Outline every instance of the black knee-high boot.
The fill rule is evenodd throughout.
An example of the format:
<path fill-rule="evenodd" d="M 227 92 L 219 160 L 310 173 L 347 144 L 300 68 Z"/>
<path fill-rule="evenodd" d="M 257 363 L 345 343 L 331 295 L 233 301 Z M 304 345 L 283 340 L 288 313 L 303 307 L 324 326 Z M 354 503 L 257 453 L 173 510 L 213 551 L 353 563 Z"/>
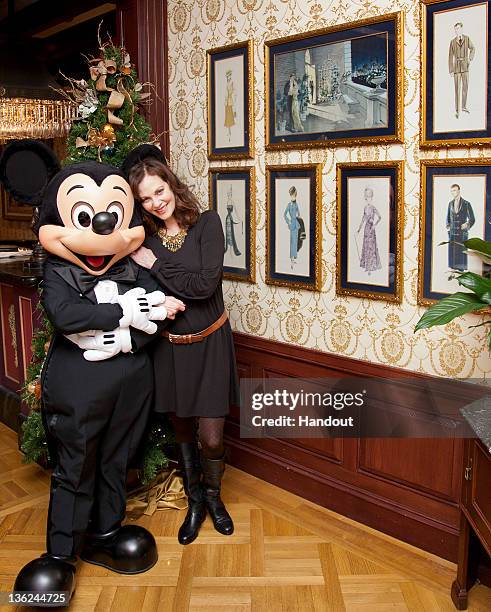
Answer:
<path fill-rule="evenodd" d="M 183 481 L 184 489 L 188 499 L 188 510 L 185 519 L 178 532 L 178 541 L 182 544 L 188 544 L 195 540 L 198 534 L 201 525 L 206 517 L 206 510 L 203 489 L 201 483 L 201 467 L 197 442 L 180 442 L 178 445 L 183 476 Z"/>
<path fill-rule="evenodd" d="M 225 462 L 223 457 L 220 459 L 210 459 L 206 457 L 201 452 L 201 464 L 203 472 L 203 482 L 206 506 L 211 517 L 215 528 L 218 532 L 224 535 L 230 535 L 234 532 L 234 527 L 232 519 L 226 509 L 220 496 L 222 478 L 225 468 Z"/>

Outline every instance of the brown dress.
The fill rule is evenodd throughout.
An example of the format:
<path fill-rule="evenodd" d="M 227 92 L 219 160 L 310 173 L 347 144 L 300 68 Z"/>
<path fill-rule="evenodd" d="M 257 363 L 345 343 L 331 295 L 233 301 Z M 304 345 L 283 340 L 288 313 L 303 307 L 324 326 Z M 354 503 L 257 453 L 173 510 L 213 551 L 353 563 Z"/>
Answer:
<path fill-rule="evenodd" d="M 200 342 L 182 345 L 172 344 L 165 337 L 155 343 L 154 358 L 155 384 L 155 411 L 160 412 L 175 412 L 178 417 L 202 416 L 207 417 L 227 416 L 231 404 L 239 405 L 239 389 L 232 332 L 228 319 L 225 324 Z M 169 323 L 166 329 L 171 333 L 182 334 L 199 332 L 214 323 L 224 311 L 222 283 L 224 248 L 225 243 L 221 221 L 216 211 L 205 211 L 200 216 L 196 224 L 189 229 L 182 247 L 173 253 L 163 246 L 158 234 L 146 238 L 144 245 L 151 249 L 157 260 L 150 270 L 165 292 L 180 299 L 186 304 L 186 311 L 177 313 L 175 321 Z"/>

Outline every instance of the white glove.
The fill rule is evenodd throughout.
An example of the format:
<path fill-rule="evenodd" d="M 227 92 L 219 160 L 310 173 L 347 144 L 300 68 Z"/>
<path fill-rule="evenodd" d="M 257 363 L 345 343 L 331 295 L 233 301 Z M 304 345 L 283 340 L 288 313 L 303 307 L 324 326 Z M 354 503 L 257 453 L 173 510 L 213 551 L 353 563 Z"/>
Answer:
<path fill-rule="evenodd" d="M 74 334 L 66 335 L 67 338 L 79 346 L 84 352 L 84 358 L 89 361 L 100 361 L 108 359 L 122 352 L 126 353 L 131 351 L 131 336 L 129 328 L 118 328 L 112 331 L 92 330 L 78 334 Z"/>
<path fill-rule="evenodd" d="M 117 301 L 121 306 L 123 310 L 123 316 L 119 322 L 121 327 L 126 327 L 131 326 L 148 334 L 154 334 L 158 329 L 156 324 L 151 321 L 156 320 L 164 320 L 167 316 L 167 311 L 163 305 L 165 299 L 165 295 L 162 291 L 157 291 L 147 294 L 143 288 L 137 287 L 125 293 L 117 296 Z"/>

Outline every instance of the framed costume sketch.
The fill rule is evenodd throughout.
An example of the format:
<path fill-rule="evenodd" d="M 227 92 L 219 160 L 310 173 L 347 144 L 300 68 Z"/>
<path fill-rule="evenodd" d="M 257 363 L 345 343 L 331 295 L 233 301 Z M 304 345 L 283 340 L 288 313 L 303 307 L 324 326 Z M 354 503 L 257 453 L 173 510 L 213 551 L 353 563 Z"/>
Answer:
<path fill-rule="evenodd" d="M 342 163 L 337 165 L 337 246 L 336 291 L 337 295 L 352 296 L 400 303 L 402 299 L 403 233 L 404 196 L 403 187 L 404 161 L 385 161 L 361 163 Z"/>
<path fill-rule="evenodd" d="M 491 45 L 490 41 L 491 21 L 491 0 L 422 0 L 421 9 L 421 75 L 421 147 L 483 145 L 491 143 Z"/>
<path fill-rule="evenodd" d="M 321 220 L 322 198 L 321 190 L 322 164 L 291 166 L 266 166 L 267 189 L 266 216 L 266 284 L 319 291 L 321 287 Z"/>
<path fill-rule="evenodd" d="M 265 103 L 266 149 L 338 146 L 351 146 L 359 144 L 373 144 L 403 141 L 403 13 L 398 12 L 302 34 L 265 42 L 265 61 L 266 99 Z"/>
<path fill-rule="evenodd" d="M 222 222 L 225 241 L 224 270 L 224 279 L 255 282 L 255 171 L 253 167 L 224 168 L 212 168 L 209 172 L 209 188 L 210 208 L 217 211 Z"/>
<path fill-rule="evenodd" d="M 252 158 L 254 151 L 254 128 L 253 41 L 248 41 L 213 49 L 207 50 L 207 76 L 208 156 L 210 160 Z"/>
<path fill-rule="evenodd" d="M 475 237 L 491 241 L 491 157 L 480 159 L 437 159 L 421 161 L 421 193 L 418 304 L 429 305 L 440 299 L 461 289 L 454 275 L 468 270 L 480 274 L 489 268 L 479 257 L 467 252 L 463 244 L 465 240 Z"/>

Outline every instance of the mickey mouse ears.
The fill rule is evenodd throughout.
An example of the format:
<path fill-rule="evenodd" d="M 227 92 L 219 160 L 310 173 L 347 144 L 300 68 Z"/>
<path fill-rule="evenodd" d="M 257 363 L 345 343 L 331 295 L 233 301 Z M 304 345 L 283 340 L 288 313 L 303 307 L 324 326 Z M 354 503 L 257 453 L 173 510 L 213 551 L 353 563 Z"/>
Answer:
<path fill-rule="evenodd" d="M 0 159 L 0 180 L 4 185 L 7 191 L 18 201 L 36 206 L 40 204 L 45 188 L 53 176 L 59 171 L 60 167 L 58 160 L 52 150 L 45 144 L 37 140 L 25 139 L 13 141 L 6 146 Z"/>
<path fill-rule="evenodd" d="M 143 144 L 136 147 L 131 151 L 128 154 L 121 167 L 122 172 L 128 177 L 132 167 L 137 163 L 149 158 L 155 159 L 165 165 L 168 166 L 167 158 L 157 146 L 149 144 Z"/>
<path fill-rule="evenodd" d="M 14 140 L 6 146 L 0 158 L 0 182 L 4 184 L 6 190 L 18 201 L 36 206 L 40 205 L 47 185 L 51 179 L 60 169 L 60 164 L 53 151 L 46 145 L 39 141 L 30 139 Z M 131 169 L 135 164 L 149 158 L 155 159 L 168 166 L 167 159 L 160 149 L 154 145 L 148 144 L 141 144 L 129 153 L 120 168 L 127 178 Z"/>

